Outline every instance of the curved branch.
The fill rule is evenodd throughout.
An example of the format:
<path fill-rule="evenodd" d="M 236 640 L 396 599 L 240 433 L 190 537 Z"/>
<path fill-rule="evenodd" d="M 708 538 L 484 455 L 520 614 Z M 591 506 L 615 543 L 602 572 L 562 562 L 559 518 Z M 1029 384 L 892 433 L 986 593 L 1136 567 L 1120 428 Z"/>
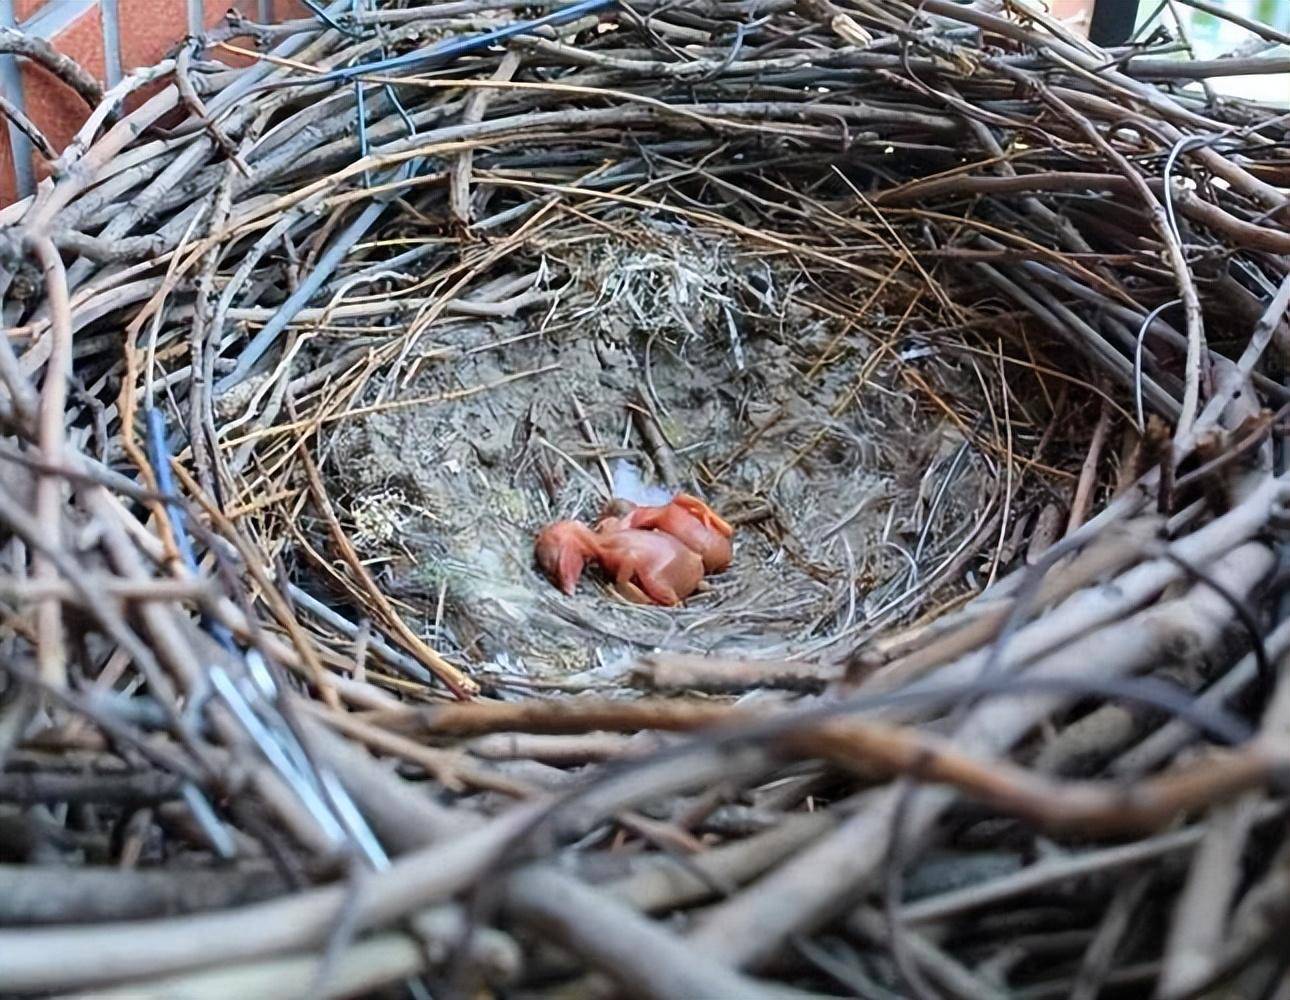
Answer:
<path fill-rule="evenodd" d="M 97 79 L 69 57 L 57 51 L 44 39 L 7 27 L 0 27 L 0 54 L 20 55 L 36 63 L 57 77 L 75 91 L 92 109 L 103 100 L 104 89 Z"/>

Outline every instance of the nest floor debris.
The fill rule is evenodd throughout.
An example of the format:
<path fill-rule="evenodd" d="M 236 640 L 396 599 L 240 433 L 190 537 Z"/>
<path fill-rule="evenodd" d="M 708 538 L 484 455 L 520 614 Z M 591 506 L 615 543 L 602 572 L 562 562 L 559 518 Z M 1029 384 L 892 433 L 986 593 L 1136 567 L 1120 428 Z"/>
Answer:
<path fill-rule="evenodd" d="M 918 288 L 894 289 L 857 324 L 829 306 L 793 264 L 690 227 L 611 215 L 612 234 L 572 227 L 535 241 L 526 254 L 541 309 L 511 320 L 467 319 L 439 326 L 368 389 L 373 412 L 339 423 L 319 441 L 330 490 L 354 526 L 353 539 L 388 591 L 434 624 L 437 645 L 462 653 L 480 672 L 609 676 L 647 650 L 835 661 L 879 628 L 962 588 L 938 570 L 969 546 L 989 549 L 980 527 L 995 510 L 1001 461 L 968 441 L 988 407 L 1000 407 L 1004 387 L 985 347 L 946 336 L 932 346 L 906 331 Z M 627 605 L 591 579 L 569 600 L 534 571 L 531 541 L 542 524 L 561 518 L 595 519 L 610 493 L 620 461 L 660 486 L 704 495 L 740 524 L 735 563 L 680 611 Z M 1020 415 L 1013 425 L 1019 450 L 1039 439 L 1041 420 Z M 833 294 L 862 302 L 874 289 L 852 281 Z M 380 399 L 430 399 L 430 403 L 382 409 Z M 1047 499 L 1040 478 L 1018 500 Z M 324 334 L 315 348 L 322 357 L 335 348 Z M 958 413 L 936 409 L 944 398 L 954 399 Z"/>

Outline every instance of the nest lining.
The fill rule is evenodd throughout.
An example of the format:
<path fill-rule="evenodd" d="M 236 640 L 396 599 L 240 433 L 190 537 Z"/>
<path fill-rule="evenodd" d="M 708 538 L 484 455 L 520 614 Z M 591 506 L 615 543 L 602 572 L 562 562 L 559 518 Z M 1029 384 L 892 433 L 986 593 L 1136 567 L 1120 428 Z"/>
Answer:
<path fill-rule="evenodd" d="M 383 398 L 444 399 L 340 421 L 320 441 L 329 488 L 347 514 L 354 539 L 391 594 L 415 608 L 440 647 L 460 651 L 480 670 L 510 675 L 592 674 L 608 678 L 645 650 L 836 660 L 877 629 L 952 594 L 962 581 L 936 572 L 978 533 L 998 491 L 999 462 L 969 445 L 968 434 L 925 395 L 950 397 L 967 413 L 983 412 L 1000 397 L 995 372 L 948 348 L 907 338 L 893 349 L 891 332 L 911 303 L 897 293 L 850 323 L 826 305 L 798 267 L 710 231 L 624 212 L 603 228 L 563 227 L 508 264 L 534 273 L 533 293 L 549 299 L 521 318 L 438 327 L 407 347 L 407 359 L 372 378 L 358 407 Z M 577 597 L 566 599 L 533 569 L 531 547 L 538 527 L 557 518 L 596 519 L 611 488 L 613 464 L 624 460 L 655 482 L 700 494 L 741 524 L 733 567 L 680 609 L 646 609 L 617 600 L 590 572 Z M 874 290 L 855 281 L 843 294 L 860 303 Z M 1023 440 L 1036 435 L 1023 419 L 1016 430 Z M 453 400 L 452 393 L 470 387 L 484 391 Z"/>

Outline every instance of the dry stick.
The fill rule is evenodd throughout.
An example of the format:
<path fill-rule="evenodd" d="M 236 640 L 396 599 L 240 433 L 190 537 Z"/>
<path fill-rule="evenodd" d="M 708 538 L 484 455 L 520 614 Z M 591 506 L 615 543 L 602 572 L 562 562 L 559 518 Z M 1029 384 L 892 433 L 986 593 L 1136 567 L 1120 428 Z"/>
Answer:
<path fill-rule="evenodd" d="M 1048 858 L 1021 870 L 993 880 L 951 891 L 907 904 L 900 910 L 905 924 L 918 925 L 944 921 L 1036 891 L 1053 884 L 1143 864 L 1154 859 L 1193 848 L 1204 836 L 1204 826 L 1195 825 L 1121 845 Z M 1268 805 L 1260 812 L 1260 821 L 1265 822 L 1284 813 L 1284 807 Z"/>
<path fill-rule="evenodd" d="M 1018 630 L 1009 643 L 1008 668 L 1012 670 L 1036 656 L 1041 655 L 1140 608 L 1170 584 L 1184 577 L 1175 563 L 1166 559 L 1138 563 L 1116 578 L 1116 588 L 1091 587 L 1078 592 L 1041 618 Z M 1175 554 L 1188 561 L 1204 565 L 1262 530 L 1269 516 L 1269 509 L 1286 486 L 1272 479 L 1226 516 L 1173 543 Z M 864 689 L 886 690 L 937 666 L 937 680 L 923 683 L 953 683 L 976 677 L 987 660 L 987 651 L 979 650 L 947 663 L 917 653 L 910 658 L 917 670 L 895 664 L 871 678 Z M 1157 522 L 1150 520 L 1129 526 L 1133 531 L 1107 532 L 1106 543 L 1137 547 Z M 999 625 L 992 625 L 986 635 L 993 636 Z M 909 717 L 905 714 L 889 713 L 889 717 Z M 1000 622 L 1013 612 L 1010 605 Z M 974 624 L 973 629 L 979 635 L 982 627 Z M 1090 564 L 1097 564 L 1090 553 Z"/>
<path fill-rule="evenodd" d="M 1071 505 L 1070 514 L 1065 534 L 1069 535 L 1078 529 L 1085 519 L 1091 504 L 1103 448 L 1110 428 L 1112 410 L 1103 402 L 1097 421 Z"/>
<path fill-rule="evenodd" d="M 1085 952 L 1072 987 L 1070 1000 L 1097 1000 L 1116 957 L 1134 914 L 1154 880 L 1154 873 L 1148 872 L 1120 884 L 1114 893 L 1092 941 Z"/>
<path fill-rule="evenodd" d="M 473 148 L 467 148 L 458 154 L 452 165 L 449 185 L 451 210 L 455 218 L 464 225 L 469 226 L 473 220 L 470 183 L 473 158 Z M 494 91 L 485 88 L 472 91 L 466 100 L 460 119 L 462 124 L 474 124 L 482 120 Z M 515 50 L 508 50 L 491 76 L 491 80 L 498 82 L 507 82 L 513 77 L 521 62 L 521 56 Z"/>
<path fill-rule="evenodd" d="M 831 810 L 790 814 L 770 829 L 742 840 L 707 850 L 682 862 L 670 857 L 651 858 L 643 870 L 611 882 L 602 887 L 608 894 L 646 913 L 660 913 L 705 902 L 717 895 L 719 885 L 738 886 L 744 884 L 838 825 L 840 819 Z"/>
<path fill-rule="evenodd" d="M 1054 171 L 1005 176 L 954 176 L 933 178 L 902 185 L 879 194 L 874 200 L 878 205 L 895 207 L 924 204 L 931 198 L 964 195 L 1034 194 L 1048 192 L 1135 191 L 1135 187 L 1129 179 L 1121 175 L 1084 172 L 1060 172 Z M 1290 235 L 1281 230 L 1246 221 L 1207 201 L 1175 181 L 1170 186 L 1171 199 L 1176 210 L 1183 215 L 1244 247 L 1278 253 L 1290 252 Z M 1163 180 L 1147 177 L 1146 182 L 1153 194 L 1160 194 L 1165 190 Z"/>
<path fill-rule="evenodd" d="M 452 950 L 465 932 L 466 922 L 457 911 L 445 909 L 415 921 L 416 937 L 390 933 L 374 935 L 350 946 L 336 961 L 317 991 L 308 993 L 311 1000 L 326 1000 L 366 996 L 425 972 L 434 953 Z M 312 952 L 259 962 L 234 960 L 214 969 L 117 988 L 64 995 L 64 1000 L 139 1000 L 143 997 L 181 997 L 185 1000 L 227 1000 L 231 997 L 296 997 L 317 971 L 320 956 Z M 521 958 L 513 941 L 496 931 L 484 929 L 472 932 L 469 965 L 480 970 L 486 981 L 504 983 L 515 977 Z"/>
<path fill-rule="evenodd" d="M 174 64 L 172 60 L 164 60 L 151 67 L 134 69 L 104 94 L 103 100 L 94 108 L 66 145 L 54 167 L 58 171 L 66 171 L 77 163 L 94 142 L 95 136 L 124 99 L 135 90 L 171 74 Z"/>
<path fill-rule="evenodd" d="M 893 689 L 940 665 L 972 651 L 993 637 L 1011 612 L 1009 598 L 993 600 L 978 597 L 971 616 L 953 620 L 940 619 L 909 637 L 900 637 L 888 647 L 876 649 L 873 658 L 879 669 L 864 682 L 873 690 Z M 1160 524 L 1154 518 L 1134 522 L 1107 532 L 1106 537 L 1096 540 L 1064 566 L 1061 573 L 1046 576 L 1034 599 L 1036 609 L 1053 606 L 1095 581 L 1118 575 L 1139 557 L 1147 543 L 1157 535 Z"/>
<path fill-rule="evenodd" d="M 147 921 L 132 921 L 102 926 L 41 929 L 0 929 L 0 980 L 13 992 L 74 989 L 281 955 L 293 950 L 318 947 L 326 940 L 345 904 L 347 889 L 342 885 L 300 892 L 275 901 L 202 915 Z M 530 824 L 539 806 L 524 806 L 461 836 L 395 860 L 387 870 L 370 875 L 356 904 L 355 923 L 359 931 L 384 925 L 403 916 L 446 901 L 489 872 L 498 848 Z M 461 931 L 459 909 L 439 905 L 435 910 Z M 50 963 L 50 954 L 60 955 L 60 962 Z"/>
<path fill-rule="evenodd" d="M 1204 983 L 1215 970 L 1231 902 L 1244 875 L 1241 859 L 1263 798 L 1262 794 L 1250 793 L 1223 807 L 1210 819 L 1208 830 L 1195 855 L 1184 888 L 1174 912 L 1159 985 L 1160 993 L 1168 995 L 1185 994 Z M 1290 729 L 1290 682 L 1283 675 L 1264 714 L 1260 731 L 1261 739 L 1284 737 Z"/>
<path fill-rule="evenodd" d="M 797 752 L 821 757 L 866 777 L 908 774 L 926 782 L 947 784 L 971 798 L 1051 832 L 1089 837 L 1152 832 L 1180 814 L 1268 784 L 1290 758 L 1290 746 L 1268 742 L 1254 745 L 1248 751 L 1217 758 L 1196 770 L 1168 774 L 1127 787 L 1115 782 L 1050 782 L 1023 768 L 998 760 L 984 762 L 965 756 L 948 743 L 907 731 L 889 731 L 840 722 L 817 727 L 814 731 L 788 737 L 785 741 Z"/>
<path fill-rule="evenodd" d="M 946 991 L 944 995 L 971 1000 L 1009 1000 L 1011 994 L 992 982 L 994 977 L 987 974 L 976 974 L 954 959 L 934 943 L 931 936 L 902 929 L 898 945 L 883 915 L 875 909 L 864 907 L 851 915 L 848 921 L 849 928 L 865 940 L 881 943 L 889 952 L 896 947 L 907 948 L 909 957 L 915 961 L 927 978 L 936 982 Z M 930 982 L 921 987 L 930 991 Z"/>
<path fill-rule="evenodd" d="M 1215 125 L 1212 121 L 1187 111 L 1167 94 L 1106 67 L 1104 58 L 1091 56 L 1086 46 L 1074 43 L 1073 36 L 1068 34 L 1064 37 L 1036 32 L 1014 21 L 978 10 L 960 7 L 952 0 L 924 0 L 922 11 L 947 19 L 973 25 L 1001 37 L 1008 38 L 1037 50 L 1046 50 L 1088 73 L 1096 73 L 1105 87 L 1118 97 L 1131 95 L 1150 107 L 1165 119 L 1189 124 L 1195 127 L 1208 129 Z"/>
<path fill-rule="evenodd" d="M 24 114 L 22 110 L 7 98 L 0 94 L 0 113 L 9 119 L 27 138 L 46 161 L 53 162 L 57 155 L 41 130 Z"/>
<path fill-rule="evenodd" d="M 59 211 L 69 202 L 92 184 L 99 171 L 146 127 L 170 110 L 179 102 L 177 88 L 167 87 L 146 102 L 115 125 L 69 168 L 66 174 L 48 191 L 43 189 L 37 194 L 35 203 L 29 208 L 21 221 L 30 232 L 39 233 L 54 228 L 51 224 Z M 28 362 L 28 370 L 45 359 L 38 355 L 35 362 Z"/>
<path fill-rule="evenodd" d="M 0 518 L 29 548 L 50 560 L 76 591 L 82 602 L 94 614 L 104 632 L 118 648 L 126 652 L 148 682 L 153 694 L 166 705 L 174 708 L 174 689 L 148 645 L 141 641 L 126 623 L 122 614 L 98 591 L 90 587 L 78 563 L 59 545 L 51 548 L 43 540 L 44 529 L 24 505 L 18 503 L 4 488 L 0 486 Z"/>
<path fill-rule="evenodd" d="M 1276 935 L 1285 924 L 1286 902 L 1290 897 L 1290 846 L 1283 841 L 1276 850 L 1266 871 L 1244 896 L 1233 914 L 1227 938 L 1223 943 L 1221 953 L 1214 963 L 1216 984 L 1232 976 L 1235 971 L 1248 967 L 1252 959 L 1267 952 Z M 1168 1000 L 1183 1000 L 1176 995 Z"/>
<path fill-rule="evenodd" d="M 232 870 L 125 870 L 102 868 L 76 868 L 64 866 L 0 865 L 0 926 L 30 926 L 64 924 L 81 924 L 168 916 L 244 905 L 279 894 L 284 888 L 278 875 L 261 865 Z"/>
<path fill-rule="evenodd" d="M 948 740 L 907 727 L 839 718 L 813 722 L 809 717 L 795 724 L 790 713 L 774 719 L 783 731 L 760 741 L 794 757 L 822 758 L 869 779 L 907 773 L 929 782 L 948 784 L 994 808 L 1058 832 L 1076 831 L 1085 836 L 1154 829 L 1177 814 L 1267 783 L 1290 758 L 1290 744 L 1269 739 L 1251 744 L 1246 750 L 1212 760 L 1207 766 L 1125 786 L 1118 782 L 1054 782 L 1005 761 L 976 759 Z M 678 732 L 726 726 L 728 736 L 738 735 L 730 726 L 766 718 L 728 706 L 689 702 L 645 701 L 626 704 L 612 702 L 449 706 L 421 715 L 434 732 L 503 728 L 552 733 L 646 728 Z M 1264 551 L 1258 546 L 1247 546 L 1248 551 Z M 1143 613 L 1150 622 L 1154 612 Z M 1186 608 L 1186 600 L 1173 605 Z"/>
<path fill-rule="evenodd" d="M 0 53 L 20 55 L 43 67 L 70 87 L 92 108 L 98 106 L 105 96 L 102 87 L 94 76 L 83 69 L 71 58 L 59 52 L 46 40 L 38 36 L 24 33 L 9 27 L 0 27 Z"/>
<path fill-rule="evenodd" d="M 260 596 L 268 605 L 273 615 L 287 632 L 292 644 L 307 672 L 307 676 L 329 707 L 340 708 L 336 680 L 322 665 L 313 642 L 300 625 L 295 615 L 273 581 L 258 560 L 255 553 L 234 524 L 226 518 L 216 505 L 178 461 L 172 459 L 173 470 L 191 496 L 197 500 L 221 536 L 232 544 L 237 551 L 243 568 L 248 572 L 258 588 Z M 260 643 L 265 652 L 271 652 L 266 644 Z M 250 619 L 244 619 L 248 625 L 255 625 Z"/>
<path fill-rule="evenodd" d="M 632 667 L 631 678 L 634 685 L 661 691 L 691 692 L 698 690 L 711 692 L 755 690 L 767 688 L 780 688 L 804 691 L 822 690 L 829 682 L 838 680 L 842 672 L 842 667 L 787 660 L 762 660 L 752 661 L 694 654 L 658 652 L 642 655 Z"/>
<path fill-rule="evenodd" d="M 1234 191 L 1251 199 L 1261 206 L 1273 210 L 1283 209 L 1289 201 L 1282 191 L 1258 178 L 1242 167 L 1236 159 L 1205 145 L 1191 151 L 1211 173 L 1227 182 Z M 1148 133 L 1158 133 L 1167 142 L 1179 142 L 1186 136 L 1167 121 L 1136 120 L 1137 116 L 1122 105 L 1101 96 L 1071 87 L 1053 87 L 1054 91 L 1070 104 L 1097 114 L 1105 120 L 1141 124 Z M 1200 125 L 1201 133 L 1208 135 L 1225 131 L 1219 123 L 1207 122 Z M 1149 88 L 1149 93 L 1162 94 L 1157 88 Z M 1174 62 L 1174 66 L 1189 65 Z"/>
<path fill-rule="evenodd" d="M 629 406 L 629 411 L 638 431 L 646 443 L 664 481 L 669 486 L 675 487 L 682 483 L 681 474 L 677 465 L 673 451 L 663 434 L 656 415 L 649 403 L 647 393 L 638 386 L 634 394 L 635 398 Z"/>
<path fill-rule="evenodd" d="M 1057 108 L 1095 146 L 1112 161 L 1129 182 L 1144 203 L 1158 236 L 1163 244 L 1177 283 L 1185 314 L 1188 342 L 1184 395 L 1176 434 L 1180 437 L 1191 430 L 1199 407 L 1202 377 L 1202 365 L 1205 361 L 1205 345 L 1202 314 L 1194 283 L 1181 246 L 1160 203 L 1138 171 L 1098 130 L 1089 120 L 1049 90 L 1043 89 L 1044 99 Z"/>
<path fill-rule="evenodd" d="M 124 373 L 116 403 L 120 424 L 118 437 L 125 455 L 134 465 L 145 488 L 153 494 L 157 491 L 157 472 L 138 443 L 136 425 L 138 372 L 140 351 L 137 341 L 144 324 L 150 316 L 155 316 L 153 331 L 154 340 L 166 299 L 181 279 L 180 267 L 183 249 L 204 214 L 200 212 L 193 217 L 180 240 L 178 252 L 172 256 L 165 275 L 156 291 L 146 304 L 125 327 L 122 339 L 122 351 L 124 358 Z M 161 539 L 165 547 L 168 561 L 177 566 L 180 562 L 169 511 L 159 497 L 147 501 L 151 516 L 160 529 Z M 147 405 L 154 405 L 154 400 L 148 400 Z"/>
<path fill-rule="evenodd" d="M 665 1000 L 681 997 L 740 998 L 803 997 L 812 996 L 785 988 L 764 985 L 734 972 L 622 904 L 550 867 L 532 867 L 506 879 L 504 890 L 507 910 L 562 946 L 582 956 L 617 983 L 629 996 Z"/>
<path fill-rule="evenodd" d="M 200 121 L 215 143 L 243 177 L 250 177 L 250 170 L 238 152 L 237 147 L 212 119 L 203 102 L 194 89 L 190 75 L 190 64 L 193 50 L 186 42 L 181 48 L 175 59 L 175 80 L 182 100 L 189 112 L 190 117 Z"/>
<path fill-rule="evenodd" d="M 65 229 L 54 233 L 52 238 L 56 246 L 61 250 L 91 259 L 98 263 L 113 264 L 147 261 L 151 264 L 154 259 L 164 255 L 169 245 L 161 236 L 147 235 L 110 240 Z M 81 325 L 82 309 L 76 309 L 77 327 Z"/>
<path fill-rule="evenodd" d="M 244 751 L 238 762 L 261 798 L 296 839 L 320 857 L 329 857 L 336 848 L 333 840 L 275 770 L 249 749 L 242 729 L 221 705 L 212 702 L 208 715 L 216 732 L 230 745 Z M 181 682 L 189 698 L 205 692 L 204 664 L 230 656 L 183 614 L 155 603 L 141 605 L 139 613 L 156 650 L 156 655 Z M 115 511 L 106 493 L 98 490 L 87 497 L 91 510 L 98 515 L 104 527 L 104 542 L 120 576 L 138 579 L 147 575 L 138 551 L 130 542 L 122 525 L 129 515 Z M 196 756 L 203 747 L 189 738 L 187 746 Z M 207 761 L 209 769 L 215 770 L 214 762 Z"/>
<path fill-rule="evenodd" d="M 1154 770 L 1196 739 L 1196 733 L 1191 727 L 1179 720 L 1170 720 L 1131 749 L 1112 762 L 1108 769 L 1113 776 L 1133 777 Z M 1197 696 L 1195 703 L 1198 708 L 1220 707 L 1257 679 L 1257 656 L 1249 652 L 1211 686 Z M 1290 618 L 1279 625 L 1262 640 L 1268 656 L 1275 664 L 1290 654 Z"/>
<path fill-rule="evenodd" d="M 49 237 L 34 237 L 30 241 L 43 269 L 46 294 L 50 309 L 50 360 L 46 371 L 40 400 L 38 442 L 44 460 L 55 467 L 63 463 L 67 382 L 71 372 L 71 320 L 65 269 L 59 254 Z M 65 687 L 67 680 L 61 606 L 56 599 L 48 599 L 37 607 L 38 659 L 40 675 L 45 682 L 57 688 Z M 62 479 L 54 475 L 42 474 L 36 483 L 35 511 L 46 544 L 52 549 L 60 546 L 60 517 L 63 500 Z M 36 556 L 33 574 L 37 583 L 48 584 L 57 581 L 59 571 L 45 556 Z"/>
<path fill-rule="evenodd" d="M 612 497 L 614 492 L 614 483 L 612 474 L 602 452 L 601 445 L 589 420 L 576 394 L 570 393 L 570 401 L 580 428 L 587 443 L 596 452 L 596 460 L 604 482 L 606 497 Z"/>
<path fill-rule="evenodd" d="M 466 787 L 494 791 L 518 798 L 532 797 L 534 788 L 503 774 L 482 768 L 458 751 L 426 746 L 370 723 L 356 716 L 323 711 L 302 705 L 308 713 L 344 735 L 379 752 L 400 758 L 421 767 L 438 782 L 451 790 Z"/>
<path fill-rule="evenodd" d="M 631 755 L 640 755 L 644 750 L 655 748 L 653 743 L 642 744 L 634 738 L 624 735 L 589 732 L 581 734 L 560 735 L 513 733 L 498 733 L 476 738 L 464 744 L 463 749 L 473 756 L 487 760 L 528 760 L 564 768 L 618 759 Z"/>
<path fill-rule="evenodd" d="M 1184 4 L 1204 12 L 1218 19 L 1225 20 L 1237 25 L 1265 40 L 1282 44 L 1290 44 L 1290 35 L 1280 31 L 1270 25 L 1252 18 L 1244 17 L 1238 12 L 1206 0 L 1178 0 Z"/>
<path fill-rule="evenodd" d="M 300 712 L 298 716 L 312 748 L 336 773 L 382 841 L 394 853 L 404 853 L 465 832 L 482 824 L 483 819 L 438 805 L 423 787 L 400 778 L 394 771 L 374 761 L 363 749 L 336 735 L 310 715 Z M 297 709 L 304 708 L 309 704 L 302 700 Z"/>
<path fill-rule="evenodd" d="M 1221 56 L 1215 59 L 1183 62 L 1165 58 L 1128 57 L 1126 69 L 1136 78 L 1153 81 L 1171 81 L 1176 80 L 1203 81 L 1211 77 L 1231 77 L 1247 75 L 1277 75 L 1286 73 L 1290 68 L 1290 58 L 1251 56 L 1245 57 Z"/>
<path fill-rule="evenodd" d="M 166 772 L 145 770 L 120 773 L 109 771 L 95 771 L 86 774 L 31 771 L 0 773 L 0 801 L 25 804 L 56 802 L 146 803 L 176 798 L 181 793 L 184 777 Z"/>
<path fill-rule="evenodd" d="M 887 855 L 887 841 L 899 792 L 889 786 L 836 832 L 730 900 L 708 912 L 692 938 L 738 968 L 766 960 L 777 953 L 791 935 L 812 930 L 836 914 L 841 905 L 873 880 Z M 1232 608 L 1206 588 L 1194 588 L 1187 597 L 1164 603 L 1122 623 L 1107 627 L 1044 658 L 1026 671 L 1029 677 L 1095 676 L 1100 678 L 1125 676 L 1156 661 L 1181 634 L 1187 634 L 1202 649 L 1213 645 L 1232 616 Z M 970 712 L 956 740 L 957 747 L 991 758 L 1008 750 L 1040 721 L 1071 699 L 1063 696 L 1034 696 L 988 702 Z M 1248 542 L 1212 566 L 1212 577 L 1240 595 L 1265 575 L 1272 557 L 1264 546 Z M 954 792 L 944 789 L 921 790 L 909 806 L 904 835 L 917 842 L 929 834 L 936 821 L 955 800 Z"/>
<path fill-rule="evenodd" d="M 79 587 L 65 580 L 40 582 L 11 579 L 0 579 L 0 599 L 20 605 L 51 600 L 88 607 L 83 596 L 87 588 L 116 600 L 137 601 L 191 601 L 206 604 L 213 601 L 219 594 L 218 589 L 208 580 L 178 580 L 162 579 L 124 580 L 105 574 L 83 573 L 83 586 Z"/>
<path fill-rule="evenodd" d="M 1236 802 L 1224 804 L 1208 820 L 1205 836 L 1194 853 L 1186 882 L 1174 908 L 1158 986 L 1161 995 L 1187 994 L 1206 981 L 1215 968 L 1227 924 L 1231 902 L 1245 873 L 1241 859 L 1262 795 L 1249 793 Z"/>
<path fill-rule="evenodd" d="M 325 939 L 347 897 L 343 886 L 303 892 L 289 899 L 209 916 L 87 929 L 0 932 L 0 979 L 15 989 L 68 988 L 225 963 L 231 958 L 250 960 L 318 944 Z M 516 807 L 501 818 L 442 845 L 396 860 L 388 870 L 370 876 L 355 905 L 354 924 L 359 930 L 381 925 L 456 893 L 475 882 L 497 864 L 500 850 L 531 829 L 535 820 L 548 814 L 548 804 Z M 748 767 L 728 753 L 710 754 L 703 765 L 690 761 L 654 769 L 647 781 L 642 774 L 583 800 L 576 827 L 599 824 L 643 796 L 652 797 L 695 786 Z M 55 948 L 67 961 L 51 967 L 45 950 L 37 960 L 34 949 Z M 685 947 L 673 940 L 666 947 L 680 955 Z M 749 757 L 748 764 L 765 756 L 759 749 Z M 709 966 L 696 957 L 686 965 Z"/>
<path fill-rule="evenodd" d="M 1183 137 L 1173 123 L 1185 123 L 1206 133 L 1221 131 L 1220 124 L 1187 111 L 1168 94 L 1114 70 L 1108 70 L 1102 61 L 1091 57 L 1083 50 L 1058 38 L 1040 35 L 1004 18 L 961 6 L 951 0 L 924 0 L 923 11 L 967 23 L 1040 50 L 1046 49 L 1096 78 L 1105 86 L 1133 97 L 1160 115 L 1159 130 L 1170 143 Z M 1267 208 L 1281 208 L 1290 201 L 1282 191 L 1260 180 L 1232 159 L 1209 147 L 1203 147 L 1195 152 L 1210 171 L 1226 180 L 1234 189 L 1255 199 Z M 1117 102 L 1092 94 L 1082 94 L 1078 99 L 1105 107 L 1107 120 L 1119 120 L 1125 113 L 1124 101 Z M 1172 66 L 1194 75 L 1203 69 L 1195 64 L 1170 62 Z M 1063 88 L 1062 97 L 1074 101 L 1078 92 Z"/>

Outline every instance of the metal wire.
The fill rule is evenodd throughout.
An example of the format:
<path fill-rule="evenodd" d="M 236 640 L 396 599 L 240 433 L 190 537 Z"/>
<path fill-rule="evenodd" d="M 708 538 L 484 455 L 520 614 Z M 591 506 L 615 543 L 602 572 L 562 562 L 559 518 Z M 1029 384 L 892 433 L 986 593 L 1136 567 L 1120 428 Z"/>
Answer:
<path fill-rule="evenodd" d="M 532 20 L 514 22 L 480 34 L 462 38 L 447 39 L 426 48 L 394 57 L 354 66 L 341 68 L 313 76 L 273 81 L 257 85 L 256 90 L 312 86 L 346 81 L 366 73 L 386 73 L 447 63 L 467 54 L 491 47 L 510 38 L 529 33 L 543 27 L 556 26 L 614 5 L 618 0 L 582 0 L 577 3 Z"/>
<path fill-rule="evenodd" d="M 1145 422 L 1143 398 L 1143 384 L 1142 355 L 1145 336 L 1152 322 L 1166 309 L 1182 303 L 1182 299 L 1173 299 L 1158 306 L 1147 314 L 1138 332 L 1135 342 L 1133 373 L 1135 408 L 1137 420 L 1137 428 L 1140 434 L 1145 432 Z"/>

